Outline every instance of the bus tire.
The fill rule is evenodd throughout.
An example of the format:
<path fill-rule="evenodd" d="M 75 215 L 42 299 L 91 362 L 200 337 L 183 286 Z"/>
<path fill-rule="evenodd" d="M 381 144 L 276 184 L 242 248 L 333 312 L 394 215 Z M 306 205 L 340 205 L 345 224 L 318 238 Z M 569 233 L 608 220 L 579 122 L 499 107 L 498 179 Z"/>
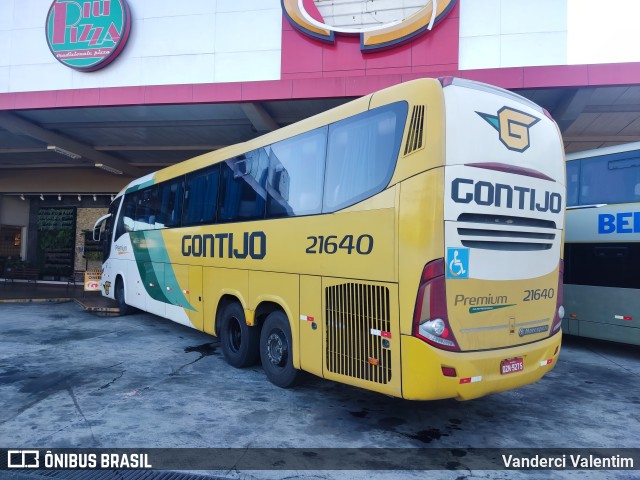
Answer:
<path fill-rule="evenodd" d="M 114 295 L 116 302 L 117 300 L 119 311 L 119 315 L 123 316 L 131 313 L 131 307 L 126 303 L 126 299 L 123 280 L 119 276 L 116 281 L 116 285 Z"/>
<path fill-rule="evenodd" d="M 221 323 L 220 336 L 223 354 L 227 363 L 236 368 L 244 368 L 253 365 L 257 363 L 259 352 L 259 331 L 257 327 L 250 327 L 246 324 L 246 320 L 243 308 L 240 304 L 234 302 L 226 306 L 223 311 L 221 317 Z"/>
<path fill-rule="evenodd" d="M 263 368 L 268 378 L 273 384 L 282 388 L 288 388 L 294 385 L 298 377 L 299 371 L 293 367 L 292 337 L 289 322 L 287 317 L 281 310 L 276 310 L 268 315 L 262 328 L 260 339 L 260 355 Z"/>

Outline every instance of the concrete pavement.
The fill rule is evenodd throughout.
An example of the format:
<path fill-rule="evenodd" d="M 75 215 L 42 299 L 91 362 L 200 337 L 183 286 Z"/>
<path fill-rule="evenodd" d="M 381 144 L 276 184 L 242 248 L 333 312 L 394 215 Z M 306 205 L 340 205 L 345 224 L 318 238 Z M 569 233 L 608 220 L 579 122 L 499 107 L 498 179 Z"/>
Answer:
<path fill-rule="evenodd" d="M 640 396 L 637 385 L 640 374 L 640 361 L 635 347 L 565 337 L 558 367 L 537 384 L 472 401 L 410 402 L 311 377 L 292 390 L 279 389 L 268 382 L 260 366 L 238 371 L 225 363 L 216 338 L 149 314 L 140 313 L 124 317 L 102 318 L 83 311 L 73 303 L 23 304 L 0 304 L 0 405 L 0 444 L 10 447 L 71 448 L 269 447 L 348 448 L 366 447 L 453 448 L 636 448 L 640 437 Z M 426 478 L 423 472 L 345 472 L 299 472 L 303 478 Z M 549 478 L 549 472 L 465 471 L 440 472 L 431 478 Z M 282 478 L 291 472 L 233 472 L 210 472 L 229 478 Z M 582 472 L 581 478 L 634 478 L 627 472 Z M 578 478 L 578 471 L 554 472 L 554 478 Z"/>

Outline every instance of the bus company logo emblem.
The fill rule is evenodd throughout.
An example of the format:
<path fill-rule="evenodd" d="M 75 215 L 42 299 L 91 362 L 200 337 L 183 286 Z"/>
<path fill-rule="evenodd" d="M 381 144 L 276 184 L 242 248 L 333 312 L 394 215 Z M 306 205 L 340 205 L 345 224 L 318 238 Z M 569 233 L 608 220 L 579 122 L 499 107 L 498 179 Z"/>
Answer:
<path fill-rule="evenodd" d="M 109 281 L 105 281 L 103 285 L 105 293 L 105 295 L 109 295 L 110 288 L 111 286 L 111 282 Z"/>
<path fill-rule="evenodd" d="M 131 27 L 131 14 L 126 0 L 54 0 L 50 8 L 46 22 L 46 36 L 49 47 L 56 59 L 66 66 L 80 71 L 89 72 L 97 70 L 104 67 L 113 61 L 123 49 L 128 39 Z"/>
<path fill-rule="evenodd" d="M 529 131 L 531 127 L 540 121 L 540 119 L 524 112 L 510 108 L 505 106 L 498 111 L 496 115 L 479 112 L 475 112 L 498 132 L 500 141 L 504 144 L 507 149 L 521 153 L 527 150 L 530 145 L 530 136 Z"/>
<path fill-rule="evenodd" d="M 548 331 L 549 327 L 548 325 L 544 325 L 540 326 L 527 328 L 520 328 L 519 331 L 519 336 L 522 337 L 528 335 L 536 334 L 541 333 Z"/>
<path fill-rule="evenodd" d="M 285 15 L 294 28 L 306 35 L 318 40 L 334 44 L 336 34 L 345 35 L 360 35 L 360 50 L 365 52 L 394 47 L 409 41 L 428 31 L 443 20 L 456 4 L 456 0 L 428 0 L 425 5 L 413 14 L 405 18 L 387 23 L 378 24 L 372 27 L 353 27 L 333 26 L 326 23 L 312 0 L 281 0 L 282 8 Z M 369 1 L 351 2 L 355 9 L 352 13 L 359 16 L 364 12 L 368 12 L 370 16 L 375 18 L 376 11 L 370 10 Z"/>
<path fill-rule="evenodd" d="M 447 248 L 447 263 L 446 278 L 451 279 L 469 279 L 469 248 Z"/>

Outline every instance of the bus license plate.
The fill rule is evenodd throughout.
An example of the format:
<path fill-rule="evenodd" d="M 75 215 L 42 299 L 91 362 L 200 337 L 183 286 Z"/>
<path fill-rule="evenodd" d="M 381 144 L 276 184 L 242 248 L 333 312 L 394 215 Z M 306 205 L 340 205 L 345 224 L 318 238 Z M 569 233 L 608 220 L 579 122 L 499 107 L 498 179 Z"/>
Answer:
<path fill-rule="evenodd" d="M 508 359 L 501 361 L 500 368 L 501 366 L 501 374 L 508 374 L 523 371 L 524 369 L 524 362 L 522 357 L 518 357 L 516 358 Z"/>

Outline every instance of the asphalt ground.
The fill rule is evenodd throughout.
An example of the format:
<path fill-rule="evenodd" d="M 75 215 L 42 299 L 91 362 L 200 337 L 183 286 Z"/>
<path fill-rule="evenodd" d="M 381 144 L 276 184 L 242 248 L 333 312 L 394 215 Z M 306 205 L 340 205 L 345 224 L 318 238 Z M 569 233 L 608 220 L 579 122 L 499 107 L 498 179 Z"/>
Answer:
<path fill-rule="evenodd" d="M 637 347 L 565 337 L 557 368 L 536 384 L 471 401 L 410 402 L 308 376 L 299 386 L 285 391 L 269 383 L 259 365 L 241 371 L 226 365 L 216 338 L 147 313 L 105 318 L 86 312 L 73 302 L 58 303 L 0 303 L 0 447 L 9 448 L 238 448 L 316 449 L 379 448 L 415 448 L 418 455 L 460 451 L 456 466 L 434 471 L 237 470 L 190 472 L 223 478 L 252 479 L 306 478 L 313 479 L 396 479 L 400 478 L 491 479 L 585 478 L 640 479 L 639 471 L 521 471 L 475 470 L 465 463 L 464 448 L 528 449 L 555 448 L 639 448 L 640 431 L 640 358 Z M 0 478 L 40 478 L 35 474 L 19 477 L 4 471 Z"/>

